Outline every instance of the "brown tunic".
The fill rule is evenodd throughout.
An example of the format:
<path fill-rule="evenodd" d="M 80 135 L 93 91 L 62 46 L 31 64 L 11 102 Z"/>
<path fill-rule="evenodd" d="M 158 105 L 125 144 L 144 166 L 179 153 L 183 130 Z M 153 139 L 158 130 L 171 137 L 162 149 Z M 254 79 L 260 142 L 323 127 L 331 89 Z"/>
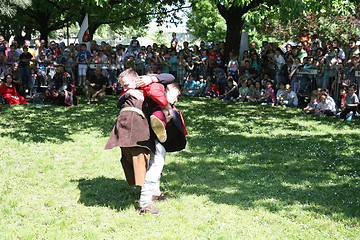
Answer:
<path fill-rule="evenodd" d="M 133 111 L 129 111 L 121 112 L 118 117 L 109 139 L 104 149 L 111 149 L 115 147 L 121 147 L 122 153 L 121 162 L 129 185 L 137 185 L 141 186 L 143 185 L 150 158 L 150 151 L 154 151 L 154 140 L 151 135 L 148 120 L 154 104 L 152 100 L 145 98 L 144 102 L 133 97 L 127 97 L 121 108 L 130 107 L 134 107 L 140 109 L 144 114 L 145 118 L 138 113 Z"/>

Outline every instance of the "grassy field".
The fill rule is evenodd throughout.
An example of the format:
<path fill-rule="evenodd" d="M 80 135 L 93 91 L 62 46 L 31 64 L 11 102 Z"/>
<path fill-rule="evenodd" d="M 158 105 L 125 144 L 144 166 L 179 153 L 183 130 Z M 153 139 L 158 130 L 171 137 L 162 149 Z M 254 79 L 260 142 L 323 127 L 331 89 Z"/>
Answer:
<path fill-rule="evenodd" d="M 177 105 L 184 115 L 189 134 L 187 148 L 181 152 L 168 154 L 162 179 L 163 190 L 174 197 L 166 202 L 154 204 L 165 213 L 158 216 L 137 214 L 136 204 L 139 194 L 139 188 L 127 186 L 120 163 L 120 148 L 105 152 L 104 147 L 119 111 L 116 107 L 116 97 L 110 95 L 104 105 L 81 105 L 73 107 L 4 106 L 0 113 L 0 239 L 360 239 L 360 138 L 359 121 L 345 122 L 337 119 L 300 115 L 300 109 L 295 109 L 244 104 L 199 98 L 182 98 Z"/>

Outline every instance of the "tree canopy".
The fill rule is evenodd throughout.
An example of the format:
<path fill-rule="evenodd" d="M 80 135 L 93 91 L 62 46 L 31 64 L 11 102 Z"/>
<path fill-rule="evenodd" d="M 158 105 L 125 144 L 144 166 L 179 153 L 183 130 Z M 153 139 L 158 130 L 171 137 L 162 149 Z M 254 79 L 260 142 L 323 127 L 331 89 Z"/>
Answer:
<path fill-rule="evenodd" d="M 89 29 L 91 39 L 96 29 L 103 24 L 108 24 L 115 29 L 120 29 L 128 27 L 144 26 L 149 23 L 151 19 L 167 15 L 180 9 L 185 7 L 185 0 L 93 0 L 32 0 L 32 4 L 28 8 L 24 9 L 17 7 L 15 15 L 11 17 L 7 16 L 1 16 L 0 19 L 7 27 L 2 29 L 0 33 L 6 36 L 13 35 L 20 37 L 22 32 L 25 32 L 27 37 L 39 30 L 41 39 L 47 39 L 50 32 L 64 27 L 68 24 L 81 23 L 85 15 L 89 14 Z"/>
<path fill-rule="evenodd" d="M 191 13 L 189 15 L 188 29 L 197 37 L 201 37 L 208 41 L 226 40 L 227 46 L 226 52 L 231 51 L 239 52 L 239 50 L 242 30 L 256 29 L 261 38 L 271 35 L 277 35 L 284 38 L 297 35 L 301 29 L 308 28 L 315 31 L 326 32 L 330 29 L 335 32 L 334 25 L 338 23 L 344 25 L 352 21 L 352 28 L 346 28 L 351 30 L 358 29 L 355 13 L 357 0 L 296 0 L 292 1 L 280 0 L 199 0 L 194 2 Z M 223 22 L 226 26 L 226 35 L 223 30 L 217 29 L 215 22 L 219 25 Z M 345 28 L 338 27 L 335 29 L 340 30 L 343 35 L 346 31 Z M 219 19 L 219 13 L 223 20 Z M 204 31 L 212 32 L 204 34 Z M 350 21 L 344 23 L 345 19 Z"/>

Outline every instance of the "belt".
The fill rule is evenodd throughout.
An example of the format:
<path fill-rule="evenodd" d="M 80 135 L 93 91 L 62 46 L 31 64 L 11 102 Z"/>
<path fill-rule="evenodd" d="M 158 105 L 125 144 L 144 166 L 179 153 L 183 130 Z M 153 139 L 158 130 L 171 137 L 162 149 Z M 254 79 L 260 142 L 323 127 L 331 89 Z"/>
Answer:
<path fill-rule="evenodd" d="M 142 110 L 139 109 L 134 107 L 124 107 L 126 108 L 122 108 L 119 114 L 123 113 L 121 112 L 130 111 L 135 112 L 142 116 L 144 119 L 145 117 L 145 116 Z"/>

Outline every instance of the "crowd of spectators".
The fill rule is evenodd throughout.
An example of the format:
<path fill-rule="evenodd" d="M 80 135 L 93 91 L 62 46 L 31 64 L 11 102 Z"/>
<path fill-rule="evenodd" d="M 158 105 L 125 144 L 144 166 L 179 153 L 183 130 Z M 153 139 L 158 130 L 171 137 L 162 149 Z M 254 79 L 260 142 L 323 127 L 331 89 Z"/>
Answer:
<path fill-rule="evenodd" d="M 91 41 L 90 50 L 83 44 L 71 44 L 67 46 L 63 43 L 58 44 L 53 40 L 45 47 L 45 41 L 35 40 L 33 49 L 30 45 L 30 41 L 26 40 L 21 48 L 15 40 L 9 45 L 0 35 L 0 72 L 3 77 L 10 73 L 18 94 L 28 98 L 36 94 L 36 89 L 49 86 L 56 73 L 56 66 L 60 64 L 64 66 L 64 71 L 70 74 L 75 86 L 79 89 L 83 88 L 89 103 L 94 97 L 103 102 L 106 87 L 116 90 L 121 90 L 116 78 L 124 69 L 132 68 L 140 75 L 150 74 L 169 73 L 173 74 L 181 87 L 183 95 L 217 97 L 223 100 L 244 101 L 264 104 L 294 107 L 299 105 L 300 97 L 308 96 L 311 103 L 317 105 L 313 110 L 305 109 L 304 113 L 315 113 L 323 115 L 325 111 L 320 111 L 322 106 L 322 94 L 326 96 L 326 102 L 334 101 L 335 106 L 331 105 L 331 114 L 326 110 L 326 115 L 335 114 L 335 110 L 344 107 L 350 89 L 354 89 L 354 94 L 358 92 L 356 72 L 360 71 L 359 60 L 359 48 L 356 44 L 356 39 L 351 37 L 347 43 L 334 39 L 329 42 L 323 42 L 319 39 L 311 39 L 308 33 L 304 32 L 303 36 L 295 43 L 281 45 L 275 42 L 271 43 L 264 41 L 259 48 L 254 42 L 250 43 L 248 49 L 240 54 L 236 52 L 225 53 L 225 45 L 222 41 L 207 45 L 203 40 L 199 45 L 189 46 L 188 42 L 179 43 L 174 32 L 169 46 L 155 44 L 142 47 L 135 34 L 128 46 L 119 45 L 114 49 L 104 41 L 99 46 L 96 41 Z M 88 67 L 93 63 L 97 65 L 98 69 Z M 311 72 L 305 73 L 308 69 L 316 70 Z"/>

